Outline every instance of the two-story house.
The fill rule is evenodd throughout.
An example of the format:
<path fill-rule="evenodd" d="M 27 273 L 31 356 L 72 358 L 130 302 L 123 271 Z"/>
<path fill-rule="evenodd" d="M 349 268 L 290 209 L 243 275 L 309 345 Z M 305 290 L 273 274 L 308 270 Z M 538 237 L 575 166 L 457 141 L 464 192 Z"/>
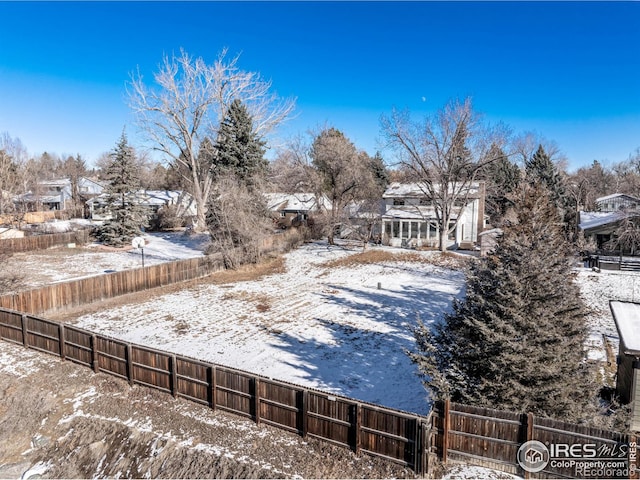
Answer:
<path fill-rule="evenodd" d="M 441 230 L 432 199 L 415 183 L 406 184 L 400 183 L 391 183 L 383 195 L 384 207 L 384 213 L 382 217 L 382 243 L 393 246 L 416 247 L 437 247 L 439 243 Z M 485 193 L 483 181 L 470 184 L 464 197 L 454 208 L 450 226 L 454 227 L 447 237 L 448 246 L 456 246 L 460 248 L 472 248 L 478 241 L 478 235 L 485 227 L 484 199 Z"/>
<path fill-rule="evenodd" d="M 81 205 L 85 201 L 102 193 L 103 189 L 102 184 L 85 177 L 80 177 L 75 186 L 69 178 L 42 181 L 38 182 L 34 190 L 21 195 L 16 196 L 13 201 L 17 209 L 21 211 L 56 210 L 62 210 L 73 208 L 74 189 L 77 189 L 75 193 L 77 197 L 77 204 Z"/>

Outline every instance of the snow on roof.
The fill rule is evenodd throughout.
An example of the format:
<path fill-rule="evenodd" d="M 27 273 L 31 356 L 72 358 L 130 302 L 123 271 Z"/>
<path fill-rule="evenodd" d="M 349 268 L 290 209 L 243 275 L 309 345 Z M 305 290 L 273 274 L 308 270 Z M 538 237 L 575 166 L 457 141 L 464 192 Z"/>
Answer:
<path fill-rule="evenodd" d="M 383 198 L 404 197 L 409 197 L 414 196 L 423 197 L 428 191 L 424 184 L 414 183 L 409 183 L 391 182 L 388 186 L 383 195 Z M 467 186 L 469 194 L 477 194 L 479 189 L 480 184 L 477 181 Z M 438 185 L 434 185 L 434 188 L 439 189 Z M 458 187 L 460 184 L 456 184 Z"/>
<path fill-rule="evenodd" d="M 273 211 L 280 211 L 284 210 L 293 211 L 310 211 L 318 208 L 317 204 L 316 195 L 312 193 L 296 193 L 292 194 L 282 193 L 267 193 L 265 196 L 268 208 Z M 328 199 L 323 195 L 320 200 L 320 205 L 329 207 L 330 203 Z"/>
<path fill-rule="evenodd" d="M 580 211 L 580 223 L 579 225 L 580 229 L 585 230 L 594 228 L 613 223 L 622 219 L 625 215 L 624 213 L 619 211 L 613 212 L 588 212 Z"/>
<path fill-rule="evenodd" d="M 635 201 L 640 202 L 640 199 L 637 198 L 627 194 L 619 193 L 616 193 L 598 198 L 594 201 L 597 203 L 604 201 L 610 200 L 615 198 L 624 197 Z"/>
<path fill-rule="evenodd" d="M 190 195 L 185 192 L 177 190 L 140 190 L 134 193 L 135 197 L 140 204 L 152 206 L 161 206 L 167 204 L 176 204 L 181 197 L 185 197 L 190 202 Z M 109 195 L 107 192 L 90 199 L 85 203 L 90 204 L 95 204 L 99 205 L 108 203 Z"/>
<path fill-rule="evenodd" d="M 616 301 L 612 300 L 610 306 L 621 341 L 624 346 L 624 352 L 636 355 L 640 355 L 640 304 L 631 302 Z"/>

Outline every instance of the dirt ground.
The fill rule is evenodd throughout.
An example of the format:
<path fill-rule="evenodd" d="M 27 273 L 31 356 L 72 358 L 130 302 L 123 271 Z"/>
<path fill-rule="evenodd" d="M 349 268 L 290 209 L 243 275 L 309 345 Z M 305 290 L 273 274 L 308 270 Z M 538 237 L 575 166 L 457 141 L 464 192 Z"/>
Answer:
<path fill-rule="evenodd" d="M 88 368 L 13 344 L 0 341 L 0 478 L 332 478 L 414 478 L 413 473 L 402 466 L 363 454 L 357 456 L 349 450 L 312 439 L 308 439 L 202 406 L 141 386 L 130 386 L 127 382 L 105 374 L 95 374 Z"/>

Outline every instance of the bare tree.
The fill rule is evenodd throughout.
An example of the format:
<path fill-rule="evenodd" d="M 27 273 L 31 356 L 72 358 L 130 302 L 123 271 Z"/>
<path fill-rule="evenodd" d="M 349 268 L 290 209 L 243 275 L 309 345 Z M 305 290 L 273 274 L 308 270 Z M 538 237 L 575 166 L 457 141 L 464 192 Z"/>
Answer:
<path fill-rule="evenodd" d="M 407 112 L 393 111 L 391 116 L 382 116 L 381 123 L 383 133 L 391 146 L 399 152 L 401 164 L 411 172 L 415 182 L 424 195 L 432 202 L 440 232 L 440 251 L 446 250 L 446 240 L 449 234 L 454 231 L 460 216 L 454 217 L 457 209 L 467 204 L 471 190 L 480 169 L 499 158 L 490 154 L 490 147 L 502 147 L 506 139 L 506 131 L 504 127 L 491 129 L 484 125 L 478 115 L 473 109 L 471 100 L 467 98 L 464 102 L 451 101 L 442 109 L 421 122 L 413 121 Z"/>
<path fill-rule="evenodd" d="M 618 212 L 621 218 L 612 238 L 607 244 L 607 249 L 614 251 L 618 249 L 621 258 L 624 252 L 628 252 L 634 256 L 640 246 L 640 213 L 635 210 L 630 212 Z"/>
<path fill-rule="evenodd" d="M 211 239 L 211 253 L 220 251 L 226 268 L 234 269 L 245 263 L 254 263 L 259 260 L 262 242 L 272 226 L 264 198 L 259 192 L 263 189 L 258 186 L 250 188 L 234 174 L 228 173 L 217 178 L 213 184 L 212 192 L 207 213 L 207 223 L 210 229 Z"/>
<path fill-rule="evenodd" d="M 201 58 L 193 58 L 182 50 L 179 55 L 165 56 L 154 78 L 154 87 L 147 86 L 139 72 L 131 76 L 129 98 L 131 107 L 136 114 L 140 127 L 152 144 L 152 148 L 166 156 L 169 163 L 181 166 L 178 170 L 184 175 L 197 207 L 196 230 L 202 231 L 206 229 L 206 205 L 212 186 L 213 178 L 211 168 L 201 158 L 206 157 L 215 160 L 214 152 L 201 151 L 203 146 L 213 145 L 225 115 L 234 100 L 239 100 L 246 106 L 254 124 L 255 131 L 260 137 L 264 137 L 289 116 L 294 107 L 294 99 L 283 100 L 271 91 L 271 82 L 262 79 L 258 73 L 242 71 L 238 66 L 238 56 L 228 59 L 226 48 L 210 66 Z"/>
<path fill-rule="evenodd" d="M 268 180 L 273 191 L 288 193 L 302 193 L 317 192 L 317 186 L 320 182 L 318 173 L 312 163 L 309 153 L 311 148 L 306 138 L 301 135 L 297 135 L 287 141 L 285 145 L 277 149 L 276 158 L 270 163 L 269 170 Z"/>
<path fill-rule="evenodd" d="M 374 183 L 372 168 L 367 155 L 362 155 L 343 133 L 334 128 L 327 128 L 315 137 L 309 154 L 313 165 L 317 172 L 317 178 L 320 182 L 316 188 L 317 195 L 326 194 L 331 202 L 330 209 L 328 213 L 327 237 L 330 244 L 334 244 L 334 236 L 340 225 L 349 223 L 350 206 L 357 205 L 368 196 Z"/>
<path fill-rule="evenodd" d="M 0 215 L 14 210 L 12 196 L 18 193 L 24 193 L 20 191 L 21 179 L 26 159 L 27 152 L 20 139 L 11 137 L 7 132 L 3 132 L 0 136 Z"/>

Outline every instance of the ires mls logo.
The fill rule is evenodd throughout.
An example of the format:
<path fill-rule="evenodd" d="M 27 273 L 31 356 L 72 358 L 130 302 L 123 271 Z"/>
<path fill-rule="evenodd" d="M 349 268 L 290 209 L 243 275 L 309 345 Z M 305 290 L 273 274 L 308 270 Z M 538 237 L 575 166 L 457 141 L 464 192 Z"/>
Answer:
<path fill-rule="evenodd" d="M 528 441 L 521 445 L 517 454 L 517 460 L 521 467 L 526 471 L 532 473 L 536 473 L 542 471 L 547 465 L 550 459 L 550 454 L 548 448 L 542 443 L 538 441 Z"/>
<path fill-rule="evenodd" d="M 637 446 L 636 442 L 616 444 L 574 443 L 558 443 L 544 444 L 539 441 L 528 441 L 521 445 L 517 453 L 517 460 L 522 469 L 530 473 L 539 473 L 547 467 L 565 477 L 569 470 L 572 478 L 635 478 L 636 472 Z"/>

